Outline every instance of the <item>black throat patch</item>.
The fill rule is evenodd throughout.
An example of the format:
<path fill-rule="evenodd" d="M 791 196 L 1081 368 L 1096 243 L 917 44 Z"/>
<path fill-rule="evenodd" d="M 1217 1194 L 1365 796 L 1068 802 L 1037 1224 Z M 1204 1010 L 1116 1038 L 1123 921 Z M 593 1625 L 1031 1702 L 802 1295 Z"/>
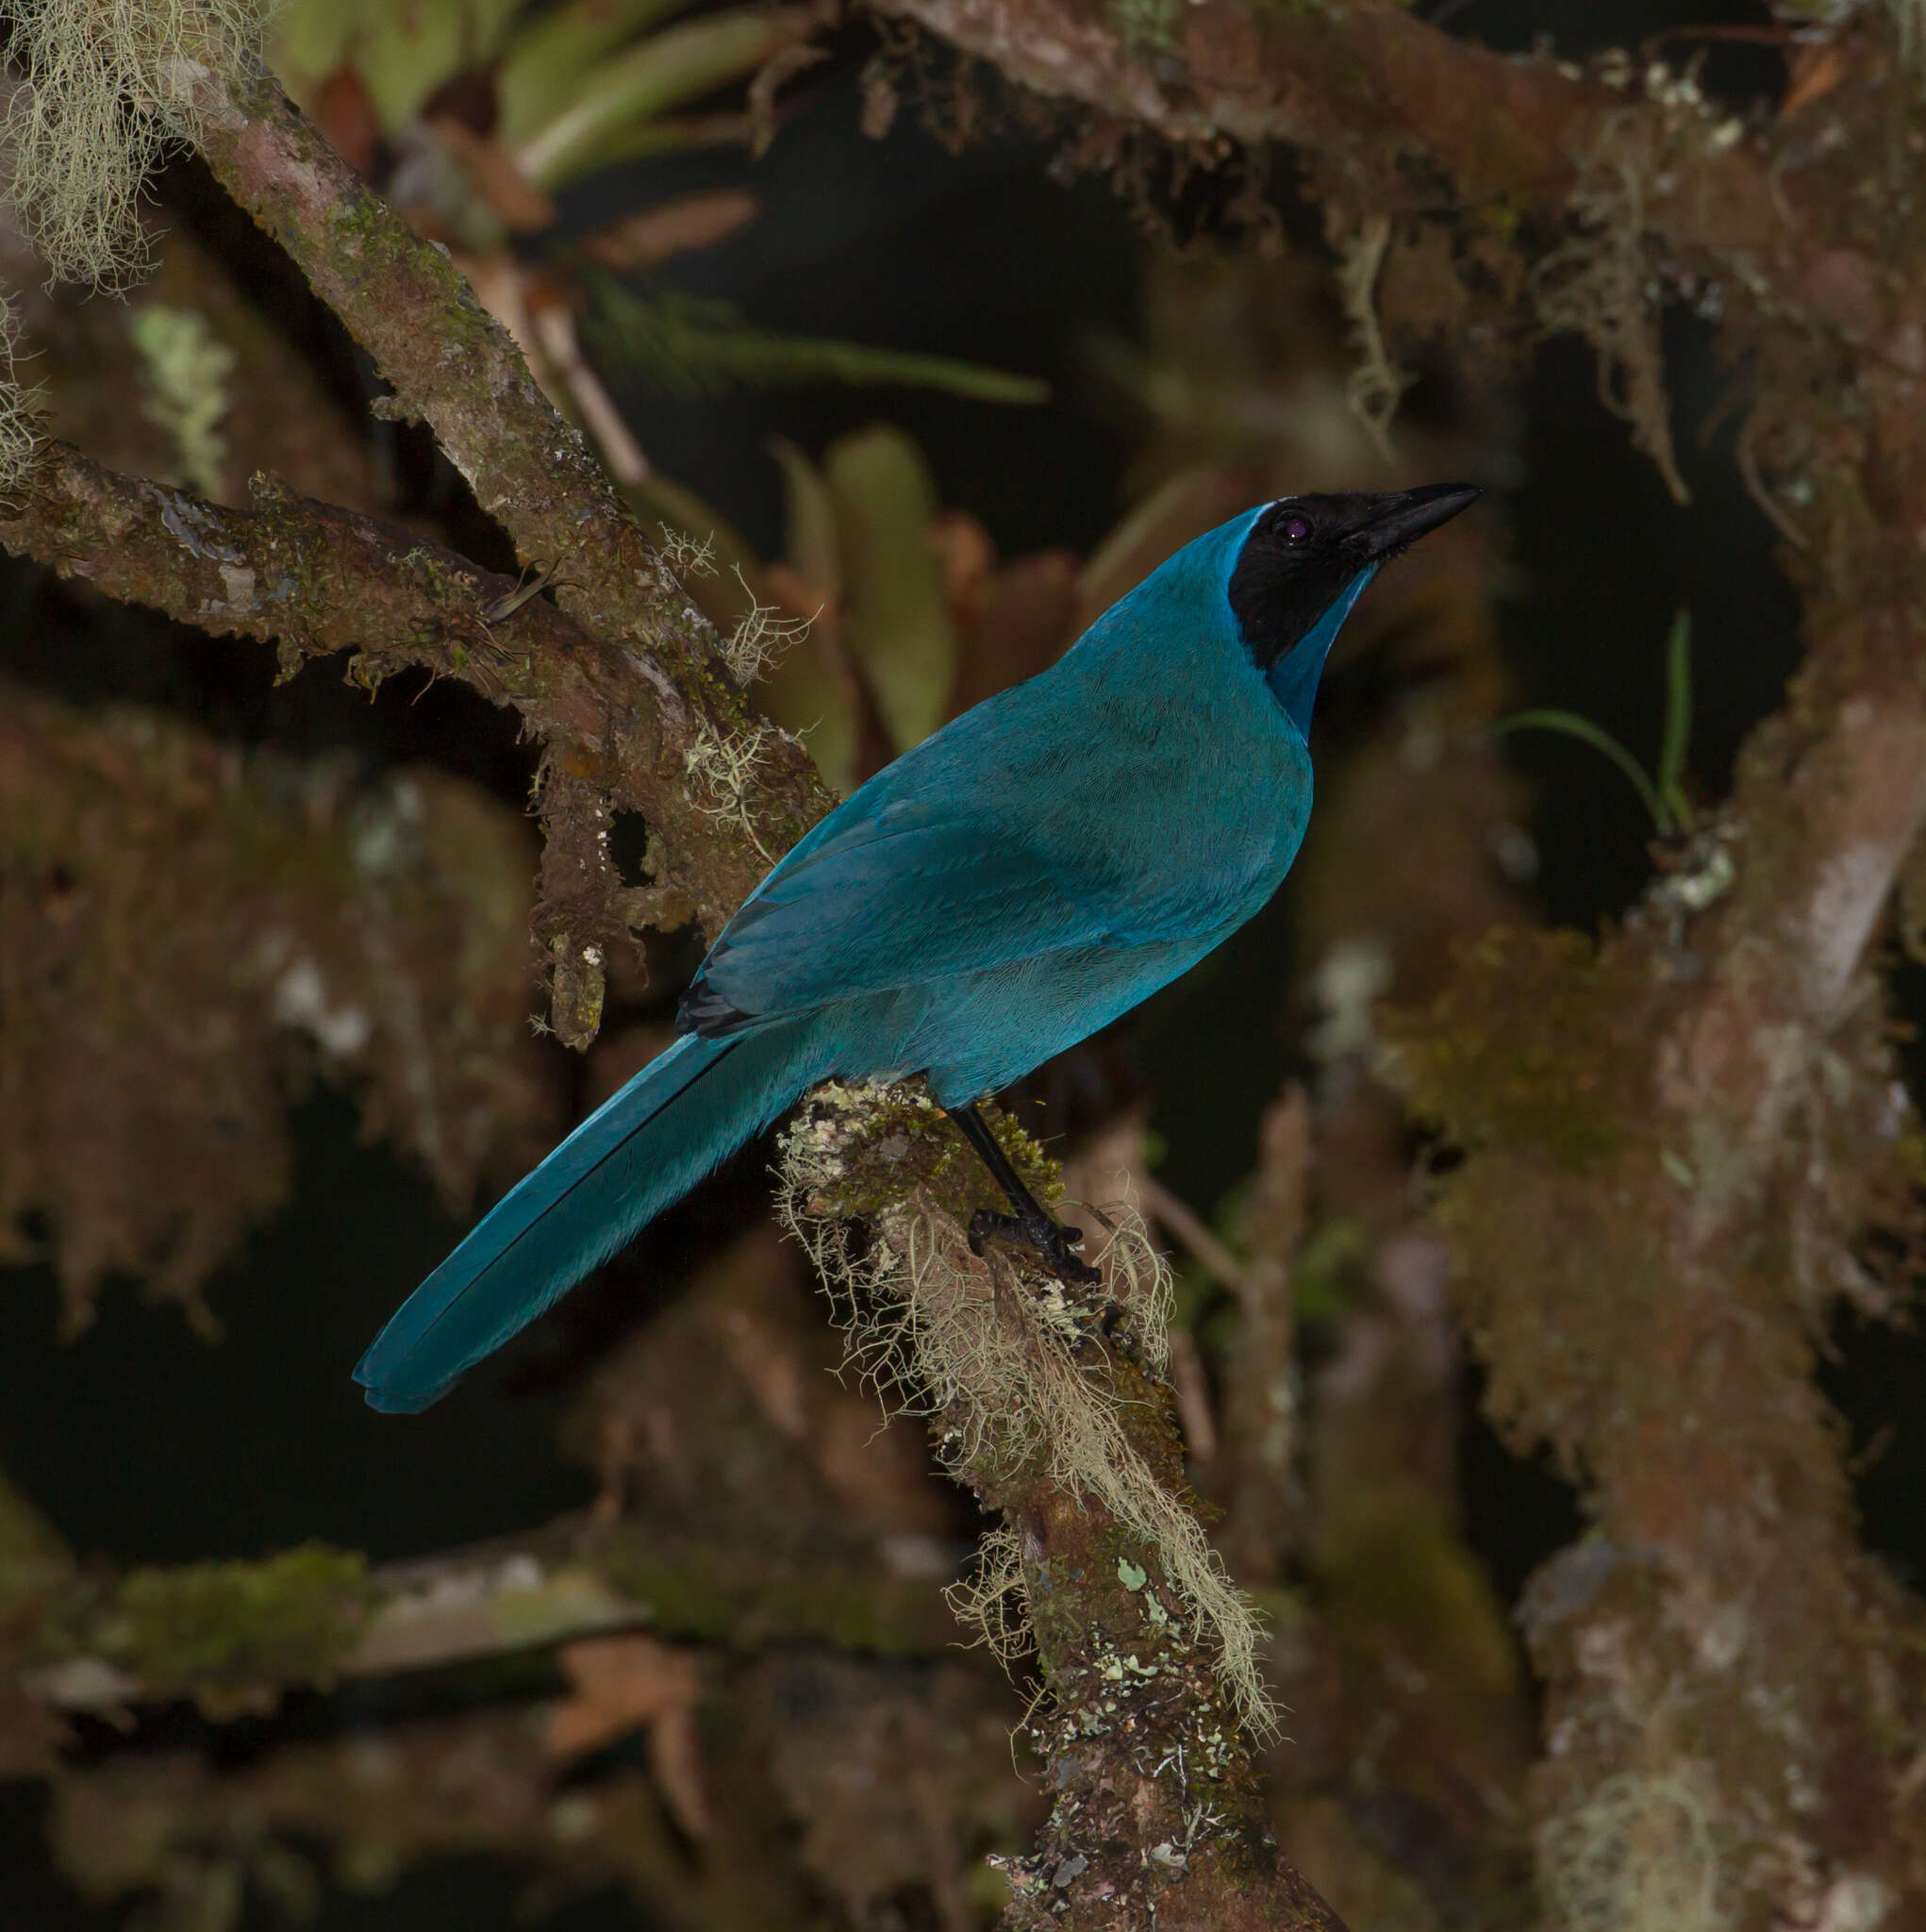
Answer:
<path fill-rule="evenodd" d="M 1308 634 L 1363 568 L 1373 560 L 1372 534 L 1387 499 L 1375 492 L 1311 495 L 1285 499 L 1267 509 L 1249 534 L 1229 580 L 1228 599 L 1242 640 L 1260 671 L 1269 674 L 1292 646 Z"/>

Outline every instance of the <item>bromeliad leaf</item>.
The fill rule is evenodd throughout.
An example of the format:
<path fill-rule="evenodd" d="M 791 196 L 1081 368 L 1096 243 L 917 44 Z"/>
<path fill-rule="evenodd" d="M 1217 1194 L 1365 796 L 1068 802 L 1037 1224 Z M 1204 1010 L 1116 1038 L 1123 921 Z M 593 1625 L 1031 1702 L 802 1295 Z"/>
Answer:
<path fill-rule="evenodd" d="M 608 277 L 597 277 L 584 327 L 597 352 L 675 396 L 691 397 L 739 386 L 829 381 L 858 385 L 887 384 L 937 389 L 977 400 L 1004 403 L 1040 403 L 1050 394 L 1046 383 L 959 360 L 829 340 L 788 336 L 763 331 L 745 322 L 732 304 L 677 293 L 650 297 L 635 295 Z"/>

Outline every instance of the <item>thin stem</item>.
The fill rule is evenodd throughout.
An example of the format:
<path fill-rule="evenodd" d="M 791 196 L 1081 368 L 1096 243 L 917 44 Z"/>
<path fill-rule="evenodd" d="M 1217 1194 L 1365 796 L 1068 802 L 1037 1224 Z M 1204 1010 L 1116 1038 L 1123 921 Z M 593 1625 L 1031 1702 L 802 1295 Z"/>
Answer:
<path fill-rule="evenodd" d="M 1519 712 L 1493 724 L 1489 728 L 1494 735 L 1523 729 L 1548 729 L 1572 736 L 1609 758 L 1631 782 L 1650 812 L 1661 836 L 1670 836 L 1677 828 L 1672 812 L 1645 771 L 1623 746 L 1602 728 L 1580 715 L 1556 709 L 1536 708 Z"/>
<path fill-rule="evenodd" d="M 1682 609 L 1677 613 L 1667 644 L 1667 696 L 1662 744 L 1657 773 L 1657 791 L 1682 830 L 1690 832 L 1694 817 L 1682 782 L 1689 742 L 1693 701 L 1689 612 Z"/>

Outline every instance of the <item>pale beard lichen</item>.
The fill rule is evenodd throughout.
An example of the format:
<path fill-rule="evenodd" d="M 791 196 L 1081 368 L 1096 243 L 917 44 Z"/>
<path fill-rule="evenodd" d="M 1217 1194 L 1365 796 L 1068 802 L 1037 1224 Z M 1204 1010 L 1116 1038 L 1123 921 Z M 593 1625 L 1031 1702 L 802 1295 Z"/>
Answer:
<path fill-rule="evenodd" d="M 719 648 L 724 662 L 739 686 L 746 689 L 768 675 L 789 651 L 808 637 L 815 619 L 785 616 L 778 607 L 758 601 L 739 564 L 733 570 L 750 604 Z"/>
<path fill-rule="evenodd" d="M 23 385 L 14 371 L 20 326 L 10 300 L 0 291 L 0 508 L 25 477 L 31 467 L 41 439 L 35 410 L 42 391 Z"/>
<path fill-rule="evenodd" d="M 1388 460 L 1392 456 L 1388 431 L 1403 394 L 1416 378 L 1390 359 L 1378 316 L 1375 295 L 1378 277 L 1391 236 L 1391 221 L 1385 215 L 1368 217 L 1340 250 L 1337 275 L 1342 310 L 1350 326 L 1351 343 L 1358 358 L 1345 386 L 1347 406 L 1362 425 L 1379 452 Z"/>
<path fill-rule="evenodd" d="M 225 71 L 259 50 L 268 6 L 257 0 L 0 0 L 0 15 L 10 28 L 9 56 L 25 80 L 13 92 L 5 120 L 8 167 L 5 196 L 53 279 L 80 281 L 108 291 L 123 290 L 145 274 L 151 250 L 136 216 L 145 178 L 171 142 L 195 140 L 201 124 L 194 91 L 210 71 Z"/>
<path fill-rule="evenodd" d="M 957 1622 L 978 1632 L 978 1639 L 1007 1669 L 1035 1648 L 1023 1573 L 1021 1538 L 1014 1528 L 1005 1524 L 986 1532 L 979 1547 L 975 1568 L 970 1575 L 946 1587 L 943 1595 Z"/>
<path fill-rule="evenodd" d="M 1675 1766 L 1659 1775 L 1625 1772 L 1609 1778 L 1584 1801 L 1550 1819 L 1539 1836 L 1539 1866 L 1552 1924 L 1566 1932 L 1723 1932 L 1730 1921 L 1718 1903 L 1719 1864 L 1707 1791 L 1690 1767 Z"/>
<path fill-rule="evenodd" d="M 747 802 L 749 786 L 766 745 L 777 735 L 774 726 L 755 725 L 725 739 L 704 723 L 698 725 L 683 754 L 684 770 L 690 783 L 691 802 L 704 815 L 738 824 L 764 861 L 772 865 L 775 859 L 761 841 Z"/>
<path fill-rule="evenodd" d="M 807 619 L 786 615 L 779 606 L 761 602 L 739 562 L 730 568 L 747 603 L 726 637 L 718 637 L 718 651 L 736 682 L 745 690 L 767 676 L 789 651 L 807 638 L 820 609 Z M 691 536 L 664 525 L 659 557 L 684 584 L 719 575 L 713 533 L 699 542 Z"/>
<path fill-rule="evenodd" d="M 1659 328 L 1660 292 L 1646 235 L 1646 199 L 1650 184 L 1663 171 L 1645 119 L 1629 111 L 1606 116 L 1569 201 L 1576 232 L 1542 258 L 1532 273 L 1532 291 L 1540 320 L 1549 334 L 1570 330 L 1584 336 L 1597 356 L 1601 400 L 1631 426 L 1634 442 L 1653 458 L 1675 502 L 1689 501 L 1672 445 Z"/>
<path fill-rule="evenodd" d="M 142 358 L 146 391 L 145 414 L 170 434 L 175 444 L 182 479 L 208 500 L 222 497 L 227 446 L 219 427 L 230 406 L 226 385 L 237 361 L 233 351 L 214 338 L 204 317 L 191 310 L 151 303 L 136 311 L 129 325 L 130 337 Z"/>
<path fill-rule="evenodd" d="M 690 535 L 664 525 L 659 548 L 662 558 L 678 577 L 702 579 L 715 576 L 720 573 L 715 558 L 715 540 L 713 532 L 699 542 Z"/>
<path fill-rule="evenodd" d="M 1260 1626 L 1187 1505 L 1160 1482 L 1120 1423 L 1119 1399 L 1103 1372 L 1105 1351 L 1089 1345 L 1101 1327 L 1101 1303 L 1118 1309 L 1139 1360 L 1154 1374 L 1167 1358 L 1171 1276 L 1139 1215 L 1127 1205 L 1104 1215 L 1107 1234 L 1092 1257 L 1104 1277 L 1097 1307 L 1086 1308 L 1059 1282 L 1012 1274 L 999 1257 L 971 1255 L 955 1213 L 941 1213 L 906 1170 L 891 1174 L 892 1147 L 909 1136 L 888 1117 L 938 1111 L 924 1091 L 826 1084 L 781 1140 L 780 1208 L 788 1227 L 813 1258 L 848 1340 L 850 1360 L 888 1403 L 939 1424 L 942 1455 L 955 1473 L 991 1491 L 1038 1468 L 1052 1485 L 1091 1500 L 1154 1556 L 1191 1624 L 1191 1641 L 1215 1644 L 1217 1678 L 1244 1723 L 1263 1736 L 1275 1730 L 1275 1715 L 1255 1666 Z M 1007 1531 L 988 1543 L 980 1577 L 953 1595 L 952 1602 L 1001 1656 L 1017 1655 L 1028 1642 L 1021 1561 Z"/>

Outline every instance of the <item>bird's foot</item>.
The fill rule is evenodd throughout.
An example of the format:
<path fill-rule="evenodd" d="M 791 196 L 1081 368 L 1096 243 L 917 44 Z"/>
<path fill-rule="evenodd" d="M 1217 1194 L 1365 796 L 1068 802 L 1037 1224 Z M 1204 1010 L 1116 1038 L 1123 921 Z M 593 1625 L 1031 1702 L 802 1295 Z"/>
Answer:
<path fill-rule="evenodd" d="M 980 1258 L 987 1240 L 999 1239 L 1026 1248 L 1036 1255 L 1055 1278 L 1069 1286 L 1087 1287 L 1101 1283 L 1101 1273 L 1081 1259 L 1077 1252 L 1083 1237 L 1045 1215 L 1030 1217 L 980 1209 L 972 1214 L 967 1230 L 970 1248 Z"/>

